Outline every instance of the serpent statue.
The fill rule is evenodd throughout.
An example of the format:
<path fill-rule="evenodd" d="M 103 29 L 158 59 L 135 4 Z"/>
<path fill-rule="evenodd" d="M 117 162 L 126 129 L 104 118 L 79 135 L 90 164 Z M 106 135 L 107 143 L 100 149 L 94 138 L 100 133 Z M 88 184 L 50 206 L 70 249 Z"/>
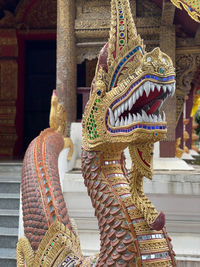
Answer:
<path fill-rule="evenodd" d="M 128 0 L 111 0 L 111 23 L 110 36 L 108 42 L 102 49 L 99 56 L 95 75 L 91 87 L 90 97 L 85 109 L 82 121 L 82 174 L 98 220 L 100 235 L 100 253 L 91 257 L 84 257 L 81 252 L 80 243 L 75 223 L 69 219 L 59 180 L 57 161 L 64 144 L 63 138 L 59 131 L 57 126 L 44 130 L 29 146 L 24 159 L 22 175 L 22 195 L 24 228 L 25 236 L 18 241 L 17 248 L 17 266 L 22 267 L 25 262 L 27 267 L 36 266 L 104 266 L 129 267 L 152 266 L 161 267 L 176 266 L 175 254 L 172 248 L 171 241 L 165 229 L 165 215 L 157 210 L 143 192 L 143 177 L 152 178 L 153 170 L 152 166 L 154 143 L 165 138 L 167 129 L 166 128 L 165 114 L 159 113 L 164 100 L 175 92 L 175 72 L 171 58 L 156 48 L 150 53 L 146 52 L 141 38 L 137 33 Z M 132 169 L 128 172 L 125 166 L 125 157 L 123 152 L 128 146 L 132 162 Z"/>

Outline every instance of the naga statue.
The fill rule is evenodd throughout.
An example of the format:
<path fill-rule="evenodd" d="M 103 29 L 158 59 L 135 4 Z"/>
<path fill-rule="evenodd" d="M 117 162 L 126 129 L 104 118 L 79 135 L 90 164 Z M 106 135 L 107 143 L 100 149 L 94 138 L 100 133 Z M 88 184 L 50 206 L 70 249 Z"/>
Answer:
<path fill-rule="evenodd" d="M 161 107 L 166 98 L 175 94 L 175 72 L 171 58 L 156 47 L 152 52 L 146 53 L 142 38 L 138 35 L 131 12 L 128 0 L 111 0 L 111 21 L 110 36 L 108 41 L 101 51 L 98 60 L 95 76 L 92 83 L 90 97 L 85 109 L 82 121 L 82 174 L 97 217 L 100 234 L 100 253 L 91 257 L 82 256 L 76 225 L 69 217 L 59 181 L 57 161 L 64 144 L 63 137 L 57 130 L 57 126 L 43 131 L 30 145 L 25 155 L 22 174 L 22 195 L 24 228 L 25 236 L 18 241 L 17 248 L 17 266 L 22 267 L 25 263 L 27 267 L 50 266 L 60 267 L 73 266 L 99 266 L 106 267 L 110 266 L 123 267 L 163 267 L 176 266 L 176 261 L 170 238 L 165 230 L 165 216 L 163 212 L 158 212 L 143 191 L 143 177 L 152 179 L 153 171 L 152 167 L 154 143 L 166 138 L 166 123 L 165 114 L 159 113 Z M 125 157 L 123 151 L 128 147 L 133 165 L 128 173 L 125 165 Z"/>

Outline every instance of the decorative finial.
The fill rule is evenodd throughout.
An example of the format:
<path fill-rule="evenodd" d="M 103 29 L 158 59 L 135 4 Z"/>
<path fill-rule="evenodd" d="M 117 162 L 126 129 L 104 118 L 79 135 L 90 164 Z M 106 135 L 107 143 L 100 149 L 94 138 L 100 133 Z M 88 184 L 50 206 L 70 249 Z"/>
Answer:
<path fill-rule="evenodd" d="M 138 50 L 139 52 L 139 57 L 143 58 L 144 50 L 143 43 L 139 35 L 138 35 L 131 11 L 130 5 L 128 0 L 111 0 L 111 21 L 110 36 L 108 44 L 108 59 L 107 57 L 108 73 L 110 82 L 108 86 L 108 91 L 117 85 L 118 79 L 126 63 L 133 61 Z M 137 66 L 137 62 L 135 62 L 134 65 Z M 135 48 L 133 52 L 133 47 Z"/>

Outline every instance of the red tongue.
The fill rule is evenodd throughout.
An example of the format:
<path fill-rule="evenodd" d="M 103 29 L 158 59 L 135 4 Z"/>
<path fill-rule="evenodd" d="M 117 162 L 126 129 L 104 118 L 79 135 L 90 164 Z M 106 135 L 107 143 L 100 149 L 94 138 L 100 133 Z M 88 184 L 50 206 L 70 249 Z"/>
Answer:
<path fill-rule="evenodd" d="M 151 107 L 147 112 L 148 115 L 155 113 L 155 112 L 159 107 L 161 105 L 162 101 L 160 98 L 159 100 L 155 101 Z"/>

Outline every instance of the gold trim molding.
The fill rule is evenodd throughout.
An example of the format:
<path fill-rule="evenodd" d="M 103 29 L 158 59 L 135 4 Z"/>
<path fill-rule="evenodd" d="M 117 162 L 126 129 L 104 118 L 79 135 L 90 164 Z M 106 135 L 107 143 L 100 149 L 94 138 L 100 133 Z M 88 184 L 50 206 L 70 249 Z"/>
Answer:
<path fill-rule="evenodd" d="M 177 8 L 182 9 L 182 7 L 186 10 L 190 17 L 197 22 L 199 22 L 200 24 L 200 9 L 199 0 L 171 0 L 171 1 Z"/>

